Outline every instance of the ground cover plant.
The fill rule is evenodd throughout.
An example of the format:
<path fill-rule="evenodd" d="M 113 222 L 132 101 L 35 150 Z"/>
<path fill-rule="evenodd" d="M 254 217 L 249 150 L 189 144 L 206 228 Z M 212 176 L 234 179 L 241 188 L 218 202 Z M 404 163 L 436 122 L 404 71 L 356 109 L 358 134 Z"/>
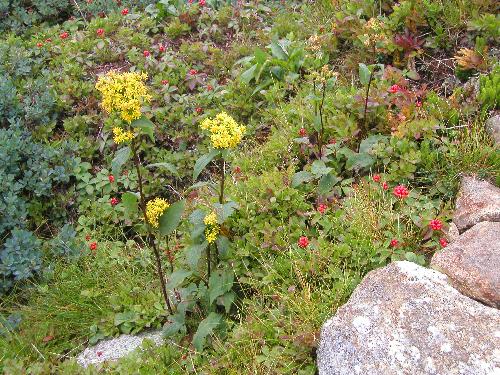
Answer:
<path fill-rule="evenodd" d="M 447 230 L 461 174 L 473 173 L 500 185 L 500 156 L 484 124 L 499 109 L 500 87 L 498 6 L 495 1 L 428 0 L 378 1 L 241 1 L 197 0 L 52 2 L 0 2 L 0 262 L 0 369 L 7 374 L 92 373 L 315 374 L 315 348 L 322 323 L 344 303 L 367 272 L 401 258 L 426 265 L 433 253 L 448 245 Z M 135 333 L 162 328 L 168 343 L 159 347 L 146 343 L 142 350 L 119 361 L 81 369 L 74 358 L 84 347 L 123 333 Z"/>

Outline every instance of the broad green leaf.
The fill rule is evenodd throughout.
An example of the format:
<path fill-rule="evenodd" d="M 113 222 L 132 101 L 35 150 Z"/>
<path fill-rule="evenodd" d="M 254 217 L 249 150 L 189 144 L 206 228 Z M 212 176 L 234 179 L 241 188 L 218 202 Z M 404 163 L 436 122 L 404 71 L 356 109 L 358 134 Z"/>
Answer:
<path fill-rule="evenodd" d="M 192 269 L 196 269 L 198 265 L 200 259 L 203 253 L 206 249 L 208 245 L 207 241 L 202 242 L 204 243 L 198 244 L 194 244 L 188 247 L 185 254 L 187 265 Z"/>
<path fill-rule="evenodd" d="M 348 170 L 352 170 L 359 171 L 359 170 L 371 167 L 374 163 L 375 161 L 369 154 L 365 153 L 356 153 L 352 155 L 351 155 L 346 162 L 346 167 Z"/>
<path fill-rule="evenodd" d="M 332 168 L 326 166 L 325 162 L 321 160 L 316 160 L 312 163 L 311 168 L 311 173 L 318 177 L 328 174 L 332 169 Z"/>
<path fill-rule="evenodd" d="M 179 174 L 176 168 L 173 164 L 166 162 L 159 162 L 161 163 L 156 163 L 150 164 L 145 167 L 150 168 L 164 168 L 166 169 L 175 175 Z"/>
<path fill-rule="evenodd" d="M 129 322 L 134 322 L 137 318 L 137 313 L 133 311 L 125 311 L 127 312 L 119 313 L 115 314 L 114 324 L 117 326 L 124 323 Z"/>
<path fill-rule="evenodd" d="M 216 241 L 217 249 L 219 253 L 222 258 L 226 258 L 228 254 L 230 246 L 231 243 L 227 237 L 223 236 L 218 236 L 217 240 Z"/>
<path fill-rule="evenodd" d="M 387 139 L 387 136 L 386 136 L 378 134 L 376 135 L 372 135 L 361 141 L 359 149 L 360 154 L 361 153 L 368 153 L 372 150 L 373 146 L 377 144 L 379 142 Z"/>
<path fill-rule="evenodd" d="M 287 53 L 278 42 L 274 41 L 268 46 L 271 50 L 272 55 L 277 58 L 284 61 L 288 60 L 288 55 Z"/>
<path fill-rule="evenodd" d="M 257 48 L 254 53 L 256 63 L 260 64 L 261 66 L 267 60 L 268 56 L 268 54 L 260 49 L 258 48 Z"/>
<path fill-rule="evenodd" d="M 159 229 L 161 234 L 165 236 L 173 232 L 178 226 L 180 222 L 185 206 L 185 200 L 181 200 L 176 202 L 169 206 L 159 218 Z"/>
<path fill-rule="evenodd" d="M 325 194 L 329 192 L 335 184 L 342 180 L 338 177 L 330 173 L 325 175 L 320 179 L 318 186 L 318 190 L 319 194 Z"/>
<path fill-rule="evenodd" d="M 197 351 L 202 351 L 205 345 L 206 339 L 221 322 L 223 318 L 219 314 L 212 312 L 205 319 L 201 321 L 196 332 L 193 337 L 193 341 L 192 342 Z"/>
<path fill-rule="evenodd" d="M 240 78 L 244 83 L 249 84 L 251 80 L 255 78 L 255 74 L 259 64 L 254 64 L 248 69 L 240 75 Z"/>
<path fill-rule="evenodd" d="M 217 220 L 219 224 L 221 224 L 225 222 L 234 212 L 238 208 L 238 204 L 234 201 L 230 201 L 224 204 L 215 203 L 214 206 L 217 216 Z"/>
<path fill-rule="evenodd" d="M 295 173 L 293 177 L 292 178 L 291 184 L 294 188 L 305 182 L 312 181 L 310 180 L 314 179 L 314 175 L 311 173 L 307 171 L 301 171 L 296 173 Z"/>
<path fill-rule="evenodd" d="M 132 127 L 140 129 L 143 133 L 149 136 L 152 142 L 153 141 L 154 143 L 154 130 L 155 126 L 153 122 L 143 115 L 138 119 L 134 120 L 131 124 Z"/>
<path fill-rule="evenodd" d="M 362 85 L 368 85 L 370 78 L 371 73 L 369 69 L 366 64 L 362 63 L 359 63 L 359 78 Z"/>
<path fill-rule="evenodd" d="M 213 272 L 210 277 L 209 282 L 209 303 L 212 304 L 214 300 L 218 297 L 231 290 L 233 285 L 234 279 L 234 275 L 231 269 L 222 270 Z"/>
<path fill-rule="evenodd" d="M 131 155 L 131 150 L 128 146 L 122 148 L 117 151 L 116 150 L 115 156 L 111 163 L 112 170 L 113 174 L 120 174 L 122 166 L 128 161 Z"/>
<path fill-rule="evenodd" d="M 218 304 L 222 304 L 225 308 L 226 313 L 229 313 L 231 307 L 236 297 L 236 295 L 233 291 L 229 291 L 231 292 L 226 293 L 222 296 L 218 298 Z"/>
<path fill-rule="evenodd" d="M 192 272 L 186 270 L 180 269 L 176 271 L 169 275 L 167 284 L 166 285 L 167 290 L 171 290 L 177 287 L 182 284 L 185 279 L 190 276 L 191 276 Z"/>
<path fill-rule="evenodd" d="M 194 167 L 193 176 L 193 180 L 196 180 L 201 172 L 215 157 L 219 155 L 219 150 L 214 149 L 207 154 L 201 156 L 196 162 Z"/>
<path fill-rule="evenodd" d="M 137 213 L 138 209 L 138 197 L 135 193 L 129 192 L 125 192 L 127 193 L 122 194 L 122 203 L 125 209 L 126 214 L 130 217 L 131 217 Z"/>
<path fill-rule="evenodd" d="M 170 320 L 164 325 L 163 330 L 163 336 L 165 337 L 169 337 L 177 333 L 182 330 L 186 330 L 185 323 L 185 313 L 177 313 L 167 318 Z"/>

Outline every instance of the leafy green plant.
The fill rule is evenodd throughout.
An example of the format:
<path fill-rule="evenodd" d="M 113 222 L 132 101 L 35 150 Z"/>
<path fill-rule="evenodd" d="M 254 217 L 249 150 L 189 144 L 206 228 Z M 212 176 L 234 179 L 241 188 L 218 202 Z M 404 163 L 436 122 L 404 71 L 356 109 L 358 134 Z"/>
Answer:
<path fill-rule="evenodd" d="M 496 66 L 493 70 L 489 75 L 481 75 L 480 80 L 480 89 L 478 97 L 483 107 L 487 110 L 497 109 L 500 108 L 500 66 Z"/>

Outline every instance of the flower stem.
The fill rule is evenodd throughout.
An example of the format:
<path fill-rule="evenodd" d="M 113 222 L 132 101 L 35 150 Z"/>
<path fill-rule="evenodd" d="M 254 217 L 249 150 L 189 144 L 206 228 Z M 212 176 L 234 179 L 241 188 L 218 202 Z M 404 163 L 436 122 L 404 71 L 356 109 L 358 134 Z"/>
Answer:
<path fill-rule="evenodd" d="M 223 204 L 224 200 L 224 190 L 225 172 L 225 161 L 223 157 L 221 160 L 221 179 L 220 186 L 219 203 L 222 204 Z"/>
<path fill-rule="evenodd" d="M 148 233 L 147 237 L 148 243 L 153 249 L 155 257 L 158 277 L 159 277 L 162 293 L 164 299 L 167 306 L 168 310 L 171 315 L 173 314 L 173 310 L 169 300 L 168 294 L 166 289 L 165 280 L 164 274 L 162 269 L 160 253 L 156 244 L 149 224 L 148 223 L 146 211 L 146 205 L 143 187 L 142 175 L 140 169 L 140 161 L 137 152 L 135 141 L 133 140 L 131 144 L 135 168 L 137 173 L 138 179 L 140 198 L 140 207 L 144 218 Z"/>
<path fill-rule="evenodd" d="M 211 259 L 210 250 L 211 244 L 208 244 L 206 251 L 207 263 L 207 276 L 208 274 L 207 280 L 209 280 L 211 275 Z"/>

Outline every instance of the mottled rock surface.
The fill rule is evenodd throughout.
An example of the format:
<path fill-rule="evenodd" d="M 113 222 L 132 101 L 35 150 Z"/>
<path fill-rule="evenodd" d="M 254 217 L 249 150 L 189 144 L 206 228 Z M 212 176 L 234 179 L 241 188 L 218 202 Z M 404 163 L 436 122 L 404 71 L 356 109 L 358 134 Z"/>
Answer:
<path fill-rule="evenodd" d="M 500 114 L 496 114 L 498 115 L 493 116 L 486 121 L 486 129 L 490 135 L 491 135 L 494 140 L 496 144 L 500 144 Z"/>
<path fill-rule="evenodd" d="M 460 191 L 456 203 L 456 209 L 454 213 L 453 223 L 455 223 L 461 233 L 482 221 L 500 221 L 500 189 L 485 181 L 472 177 L 467 176 L 462 179 Z"/>
<path fill-rule="evenodd" d="M 144 340 L 147 339 L 152 340 L 156 345 L 160 345 L 163 343 L 162 330 L 145 332 L 138 335 L 121 335 L 116 338 L 101 341 L 96 345 L 86 349 L 77 357 L 77 361 L 82 367 L 86 367 L 92 364 L 97 364 L 107 361 L 111 361 L 119 359 L 125 356 L 141 346 Z"/>
<path fill-rule="evenodd" d="M 484 305 L 461 294 L 448 283 L 445 275 L 409 262 L 395 262 L 383 268 L 370 272 L 356 289 L 347 304 L 341 307 L 335 316 L 326 322 L 322 329 L 317 361 L 320 375 L 393 375 L 445 374 L 488 375 L 500 373 L 500 311 Z"/>
<path fill-rule="evenodd" d="M 453 286 L 465 295 L 500 309 L 500 223 L 486 222 L 481 222 L 465 232 L 455 241 L 434 255 L 431 262 L 432 267 L 448 276 Z"/>

